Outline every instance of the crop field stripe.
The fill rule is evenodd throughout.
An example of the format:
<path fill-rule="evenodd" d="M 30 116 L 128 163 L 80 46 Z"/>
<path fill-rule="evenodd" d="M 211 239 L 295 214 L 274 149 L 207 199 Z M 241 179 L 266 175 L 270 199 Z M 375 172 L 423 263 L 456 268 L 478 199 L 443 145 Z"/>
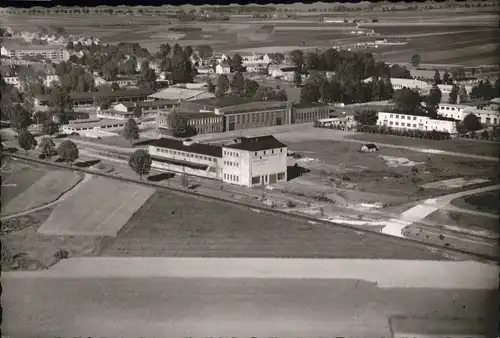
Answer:
<path fill-rule="evenodd" d="M 474 253 L 464 250 L 444 247 L 439 245 L 427 243 L 419 240 L 407 238 L 399 238 L 376 231 L 360 227 L 326 221 L 305 215 L 294 214 L 261 206 L 252 205 L 244 202 L 226 199 L 205 194 L 152 183 L 147 183 L 139 180 L 139 181 L 128 178 L 111 175 L 75 167 L 69 167 L 61 164 L 34 159 L 12 154 L 4 154 L 8 156 L 29 162 L 65 169 L 77 171 L 129 183 L 143 185 L 160 189 L 173 191 L 182 195 L 194 196 L 232 205 L 236 205 L 242 207 L 261 211 L 273 214 L 305 221 L 311 221 L 316 223 L 320 223 L 324 225 L 336 226 L 356 231 L 360 231 L 374 235 L 387 238 L 396 241 L 405 241 L 414 244 L 422 245 L 431 248 L 440 250 L 444 252 L 459 254 L 474 258 L 486 263 L 498 263 L 496 257 L 482 254 Z"/>

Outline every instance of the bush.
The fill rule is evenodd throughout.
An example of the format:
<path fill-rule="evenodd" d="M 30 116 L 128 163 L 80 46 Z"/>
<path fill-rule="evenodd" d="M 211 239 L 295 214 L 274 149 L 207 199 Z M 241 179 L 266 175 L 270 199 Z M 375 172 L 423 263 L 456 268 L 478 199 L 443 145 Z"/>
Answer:
<path fill-rule="evenodd" d="M 287 202 L 287 206 L 290 208 L 294 208 L 296 205 L 292 200 L 288 200 Z"/>
<path fill-rule="evenodd" d="M 60 248 L 54 255 L 55 258 L 59 260 L 68 258 L 69 254 L 68 250 Z"/>

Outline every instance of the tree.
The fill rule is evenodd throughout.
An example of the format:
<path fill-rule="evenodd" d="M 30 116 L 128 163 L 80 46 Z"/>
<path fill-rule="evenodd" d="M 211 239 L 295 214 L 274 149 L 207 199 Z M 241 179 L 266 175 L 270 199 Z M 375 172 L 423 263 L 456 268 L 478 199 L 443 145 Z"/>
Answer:
<path fill-rule="evenodd" d="M 51 120 L 47 121 L 43 124 L 43 131 L 44 133 L 49 135 L 51 139 L 52 135 L 53 135 L 59 131 L 59 125 Z"/>
<path fill-rule="evenodd" d="M 461 85 L 459 89 L 458 96 L 460 102 L 465 102 L 468 100 L 468 96 L 467 89 L 466 91 L 465 85 Z"/>
<path fill-rule="evenodd" d="M 76 160 L 79 156 L 79 151 L 75 143 L 70 140 L 66 140 L 61 143 L 57 149 L 57 152 L 60 158 L 70 164 Z"/>
<path fill-rule="evenodd" d="M 18 132 L 22 130 L 27 128 L 32 122 L 31 116 L 29 112 L 20 104 L 14 104 L 11 106 L 3 106 L 2 109 L 3 111 L 5 109 L 7 114 L 6 114 L 9 120 L 12 127 Z"/>
<path fill-rule="evenodd" d="M 373 110 L 364 110 L 360 112 L 356 112 L 354 117 L 355 121 L 362 125 L 376 125 L 376 124 L 378 120 L 378 115 L 377 111 Z"/>
<path fill-rule="evenodd" d="M 433 85 L 433 86 L 430 90 L 428 95 L 425 100 L 427 108 L 429 113 L 432 117 L 436 117 L 437 113 L 437 108 L 439 104 L 441 101 L 442 95 L 441 91 L 437 85 Z"/>
<path fill-rule="evenodd" d="M 230 63 L 230 68 L 235 71 L 240 71 L 242 67 L 242 58 L 237 52 L 230 60 L 229 65 Z"/>
<path fill-rule="evenodd" d="M 49 137 L 42 137 L 41 141 L 40 142 L 39 149 L 41 150 L 41 154 L 46 158 L 50 159 L 56 152 L 55 147 L 56 149 L 55 144 L 53 140 Z"/>
<path fill-rule="evenodd" d="M 228 79 L 226 74 L 220 74 L 217 80 L 217 91 L 221 94 L 219 95 L 224 96 L 230 87 L 230 83 Z"/>
<path fill-rule="evenodd" d="M 444 74 L 443 75 L 443 83 L 446 84 L 451 84 L 452 80 L 452 79 L 449 73 L 448 74 L 448 70 L 445 70 Z"/>
<path fill-rule="evenodd" d="M 274 53 L 271 57 L 273 63 L 278 64 L 282 64 L 285 59 L 283 53 Z"/>
<path fill-rule="evenodd" d="M 130 157 L 128 161 L 128 165 L 139 175 L 141 180 L 143 175 L 148 175 L 151 169 L 152 162 L 152 158 L 146 150 L 142 149 L 139 149 L 130 155 Z"/>
<path fill-rule="evenodd" d="M 196 51 L 199 56 L 202 60 L 205 60 L 211 57 L 212 57 L 213 53 L 212 47 L 211 47 L 208 45 L 200 45 L 196 47 Z"/>
<path fill-rule="evenodd" d="M 259 89 L 260 86 L 259 85 L 256 81 L 252 80 L 245 79 L 244 88 L 244 96 L 247 97 L 255 97 L 256 94 Z"/>
<path fill-rule="evenodd" d="M 207 86 L 208 92 L 212 93 L 216 92 L 215 91 L 216 86 L 211 82 L 213 81 L 209 78 L 207 82 Z"/>
<path fill-rule="evenodd" d="M 402 88 L 404 89 L 399 90 L 394 93 L 394 100 L 397 110 L 403 113 L 416 113 L 420 111 L 420 106 L 421 98 L 418 92 L 407 88 Z"/>
<path fill-rule="evenodd" d="M 169 56 L 171 52 L 171 48 L 169 44 L 167 43 L 165 44 L 161 44 L 160 47 L 160 54 L 164 57 Z"/>
<path fill-rule="evenodd" d="M 136 122 L 133 118 L 129 118 L 126 123 L 124 127 L 124 138 L 129 141 L 131 145 L 134 140 L 139 140 L 139 130 L 138 126 Z"/>
<path fill-rule="evenodd" d="M 293 50 L 290 54 L 291 58 L 291 61 L 294 66 L 300 69 L 303 67 L 305 63 L 305 59 L 304 54 L 302 50 Z"/>
<path fill-rule="evenodd" d="M 67 114 L 73 110 L 71 101 L 68 92 L 59 86 L 55 86 L 51 91 L 49 95 L 49 101 L 48 105 L 53 113 L 59 121 L 59 123 L 63 124 L 67 123 Z"/>
<path fill-rule="evenodd" d="M 452 87 L 452 89 L 449 95 L 449 99 L 448 102 L 452 104 L 456 104 L 458 99 L 459 94 L 459 90 L 458 86 L 454 84 Z"/>
<path fill-rule="evenodd" d="M 180 137 L 184 135 L 187 131 L 188 127 L 187 122 L 185 118 L 179 115 L 175 109 L 171 110 L 173 111 L 170 111 L 167 117 L 168 121 L 167 122 L 168 126 L 170 127 L 172 131 L 172 135 L 175 137 Z"/>
<path fill-rule="evenodd" d="M 245 80 L 241 72 L 236 72 L 233 76 L 231 83 L 230 82 L 231 92 L 235 95 L 239 96 L 243 95 L 245 87 Z"/>
<path fill-rule="evenodd" d="M 133 114 L 135 118 L 139 119 L 141 118 L 143 114 L 142 109 L 140 106 L 135 106 L 134 109 Z"/>
<path fill-rule="evenodd" d="M 467 131 L 475 131 L 481 129 L 481 125 L 479 117 L 472 113 L 470 113 L 464 118 L 463 123 L 464 126 Z"/>
<path fill-rule="evenodd" d="M 184 49 L 184 53 L 189 57 L 191 57 L 192 56 L 194 51 L 192 47 L 188 45 L 188 47 L 187 45 Z"/>
<path fill-rule="evenodd" d="M 111 91 L 115 91 L 120 89 L 120 87 L 117 82 L 113 82 L 110 87 Z"/>
<path fill-rule="evenodd" d="M 441 77 L 439 72 L 436 68 L 434 76 L 434 84 L 436 85 L 441 84 Z"/>
<path fill-rule="evenodd" d="M 321 96 L 319 83 L 317 83 L 313 81 L 307 81 L 305 85 L 303 86 L 301 90 L 300 97 L 301 102 L 318 102 Z"/>
<path fill-rule="evenodd" d="M 411 59 L 411 64 L 416 68 L 420 65 L 421 61 L 421 56 L 418 54 L 414 54 Z"/>
<path fill-rule="evenodd" d="M 302 84 L 302 76 L 300 72 L 296 70 L 294 73 L 294 84 L 296 87 L 300 87 Z"/>
<path fill-rule="evenodd" d="M 37 142 L 33 135 L 27 129 L 23 129 L 19 131 L 18 138 L 18 143 L 20 147 L 26 151 L 26 155 L 28 155 L 28 150 L 35 148 L 37 144 Z"/>

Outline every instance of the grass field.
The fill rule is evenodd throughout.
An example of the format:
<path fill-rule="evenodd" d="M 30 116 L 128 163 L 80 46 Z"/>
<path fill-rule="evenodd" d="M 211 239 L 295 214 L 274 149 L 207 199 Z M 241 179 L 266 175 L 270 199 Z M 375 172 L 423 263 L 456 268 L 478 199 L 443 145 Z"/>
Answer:
<path fill-rule="evenodd" d="M 457 207 L 461 208 L 475 211 L 479 211 L 494 214 L 499 214 L 499 195 L 500 191 L 490 191 L 482 193 L 458 198 L 452 201 L 451 204 Z"/>
<path fill-rule="evenodd" d="M 245 208 L 225 205 L 196 198 L 188 197 L 158 191 L 130 220 L 117 236 L 102 245 L 102 256 L 169 256 L 240 257 L 318 257 L 341 258 L 382 258 L 405 259 L 444 259 L 441 255 L 411 244 L 402 243 L 390 238 L 379 238 L 372 235 L 357 233 L 351 230 L 322 225 L 314 226 L 304 222 L 252 211 Z"/>
<path fill-rule="evenodd" d="M 361 38 L 350 35 L 353 24 L 320 23 L 317 18 L 252 20 L 248 19 L 225 22 L 196 22 L 187 24 L 161 17 L 137 16 L 124 17 L 99 15 L 87 16 L 72 15 L 64 16 L 53 15 L 36 17 L 23 15 L 22 20 L 11 17 L 5 18 L 5 24 L 14 28 L 26 29 L 46 25 L 62 26 L 71 34 L 79 34 L 96 37 L 107 43 L 128 42 L 138 42 L 155 53 L 161 44 L 167 42 L 185 45 L 210 44 L 217 52 L 240 51 L 282 52 L 301 47 L 314 48 L 331 47 L 340 43 L 358 42 Z M 382 36 L 413 36 L 407 45 L 368 50 L 384 60 L 391 62 L 407 62 L 416 51 L 421 55 L 423 63 L 463 63 L 469 65 L 496 64 L 497 49 L 488 47 L 499 43 L 495 18 L 492 14 L 482 14 L 474 10 L 463 13 L 448 10 L 426 12 L 376 13 L 382 22 L 375 24 L 364 24 L 360 27 L 371 29 Z M 169 29 L 180 26 L 190 26 L 201 28 L 201 31 L 177 32 Z M 346 14 L 328 13 L 327 17 L 344 16 Z M 374 13 L 359 13 L 363 17 L 371 18 Z M 363 37 L 366 41 L 371 41 L 374 37 Z M 483 46 L 488 48 L 481 50 Z"/>
<path fill-rule="evenodd" d="M 2 206 L 2 214 L 4 209 L 9 202 L 24 192 L 33 184 L 45 175 L 47 171 L 42 168 L 37 168 L 21 162 L 6 159 L 2 159 L 2 168 L 1 172 L 2 186 L 1 200 Z"/>
<path fill-rule="evenodd" d="M 370 142 L 375 142 L 405 146 L 419 148 L 426 148 L 461 153 L 485 156 L 496 157 L 500 154 L 500 143 L 458 139 L 442 140 L 416 139 L 398 136 L 377 134 L 360 133 L 356 133 L 345 137 L 348 139 L 360 140 Z"/>
<path fill-rule="evenodd" d="M 48 208 L 23 216 L 3 221 L 2 222 L 1 240 L 6 247 L 12 258 L 7 264 L 2 264 L 2 271 L 17 269 L 28 270 L 45 269 L 56 263 L 59 259 L 54 255 L 61 249 L 68 251 L 68 257 L 90 254 L 94 250 L 100 238 L 95 237 L 75 236 L 71 237 L 55 236 L 48 236 L 38 233 L 37 230 L 42 223 L 48 218 L 53 209 Z"/>
<path fill-rule="evenodd" d="M 39 231 L 44 234 L 67 235 L 114 236 L 129 219 L 144 203 L 154 192 L 154 189 L 120 182 L 99 177 L 95 177 L 79 188 L 73 195 L 62 201 L 55 207 L 53 212 L 40 228 Z"/>
<path fill-rule="evenodd" d="M 374 153 L 359 153 L 360 144 L 345 142 L 321 140 L 317 141 L 303 141 L 295 143 L 288 143 L 289 150 L 299 154 L 303 157 L 295 160 L 300 166 L 311 171 L 300 177 L 301 181 L 309 181 L 313 188 L 350 189 L 366 193 L 365 198 L 371 200 L 376 197 L 381 203 L 390 202 L 399 197 L 403 203 L 409 198 L 422 198 L 426 196 L 443 193 L 434 189 L 430 190 L 419 188 L 422 184 L 456 177 L 471 178 L 485 178 L 494 180 L 496 176 L 496 162 L 487 161 L 469 160 L 457 157 L 434 155 L 391 148 L 383 148 L 379 151 Z M 288 184 L 293 185 L 293 180 Z"/>
<path fill-rule="evenodd" d="M 41 206 L 57 200 L 62 195 L 79 183 L 82 179 L 83 175 L 76 172 L 63 170 L 54 170 L 48 172 L 31 185 L 31 186 L 4 205 L 3 214 L 13 214 Z"/>

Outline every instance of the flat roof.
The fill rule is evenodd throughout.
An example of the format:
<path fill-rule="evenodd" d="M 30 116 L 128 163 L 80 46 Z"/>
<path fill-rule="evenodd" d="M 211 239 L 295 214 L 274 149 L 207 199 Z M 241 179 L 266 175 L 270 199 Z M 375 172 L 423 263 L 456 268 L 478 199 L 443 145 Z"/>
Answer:
<path fill-rule="evenodd" d="M 137 105 L 141 107 L 148 107 L 160 105 L 176 105 L 178 102 L 178 100 L 162 99 L 158 99 L 160 100 L 148 101 L 138 102 Z"/>
<path fill-rule="evenodd" d="M 125 90 L 108 91 L 86 92 L 73 92 L 68 94 L 72 100 L 90 100 L 97 96 L 104 96 L 109 98 L 124 97 L 149 96 L 153 91 L 146 89 L 123 89 Z M 37 95 L 36 97 L 40 100 L 45 101 L 49 99 L 48 95 Z"/>
<path fill-rule="evenodd" d="M 207 89 L 193 89 L 173 87 L 169 87 L 159 91 L 149 94 L 150 97 L 155 98 L 169 100 L 185 100 L 197 97 L 198 96 L 208 97 L 212 97 L 216 96 L 212 93 L 208 93 Z"/>
<path fill-rule="evenodd" d="M 252 102 L 246 103 L 239 105 L 220 108 L 219 111 L 226 114 L 237 113 L 268 110 L 275 109 L 285 109 L 288 101 L 264 101 L 262 102 Z"/>
<path fill-rule="evenodd" d="M 318 103 L 312 102 L 299 102 L 301 103 L 294 104 L 293 107 L 296 108 L 306 108 L 323 107 L 332 107 L 327 104 Z"/>
<path fill-rule="evenodd" d="M 457 319 L 429 319 L 415 318 L 393 317 L 390 320 L 392 333 L 408 334 L 412 334 L 416 335 L 421 334 L 446 335 L 463 335 L 470 334 L 472 335 L 477 334 L 486 335 L 491 328 L 489 324 L 485 321 Z"/>
<path fill-rule="evenodd" d="M 169 164 L 171 164 L 189 167 L 193 169 L 204 170 L 205 170 L 210 166 L 207 164 L 194 163 L 192 162 L 174 159 L 164 158 L 159 156 L 153 155 L 152 160 Z"/>
<path fill-rule="evenodd" d="M 185 145 L 182 140 L 167 138 L 161 138 L 151 142 L 150 146 L 177 150 L 191 153 L 200 154 L 208 156 L 222 158 L 222 147 L 200 143 L 193 143 L 190 145 Z"/>
<path fill-rule="evenodd" d="M 93 122 L 87 122 L 75 124 L 69 124 L 63 125 L 63 127 L 84 128 L 88 128 L 99 127 L 107 125 L 124 125 L 126 122 L 126 120 L 106 119 L 104 119 L 99 121 Z M 140 124 L 140 122 L 137 123 Z"/>
<path fill-rule="evenodd" d="M 244 137 L 236 139 L 239 140 L 235 143 L 227 145 L 223 147 L 248 151 L 257 151 L 287 147 L 286 145 L 278 140 L 272 135 L 268 135 L 266 136 L 261 136 L 249 138 Z"/>

